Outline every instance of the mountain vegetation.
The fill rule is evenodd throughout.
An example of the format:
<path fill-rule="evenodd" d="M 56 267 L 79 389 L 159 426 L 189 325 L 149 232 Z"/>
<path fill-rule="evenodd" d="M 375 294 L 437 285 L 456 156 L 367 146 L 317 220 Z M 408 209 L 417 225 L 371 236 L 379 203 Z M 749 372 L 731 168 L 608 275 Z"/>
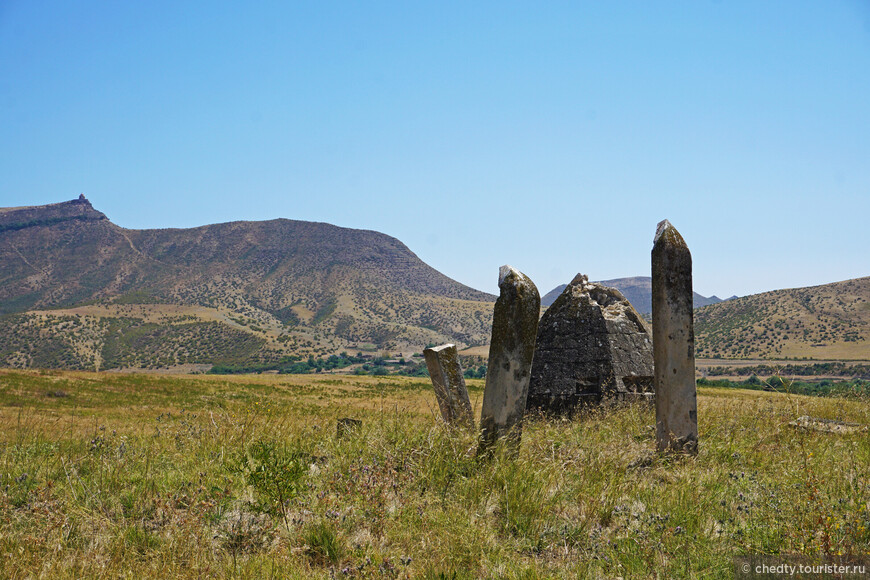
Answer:
<path fill-rule="evenodd" d="M 468 354 L 485 357 L 495 296 L 466 287 L 426 265 L 398 240 L 377 232 L 283 219 L 259 222 L 235 222 L 184 229 L 131 230 L 117 226 L 84 198 L 43 206 L 0 209 L 0 366 L 24 368 L 206 370 L 214 364 L 226 369 L 254 368 L 278 370 L 301 367 L 304 360 L 326 360 L 332 355 L 365 353 L 372 359 L 408 358 L 431 344 L 454 342 Z M 777 291 L 724 301 L 695 295 L 696 311 L 696 354 L 701 358 L 870 360 L 870 277 L 815 287 Z M 619 288 L 640 312 L 650 311 L 650 277 L 603 280 L 603 284 Z M 561 292 L 558 287 L 541 299 L 544 306 Z"/>
<path fill-rule="evenodd" d="M 287 355 L 327 355 L 345 349 L 415 351 L 429 344 L 452 341 L 461 346 L 485 343 L 489 337 L 493 296 L 462 285 L 425 264 L 398 240 L 377 232 L 344 228 L 326 224 L 281 219 L 261 222 L 234 222 L 187 229 L 128 230 L 115 225 L 84 198 L 46 206 L 0 209 L 0 316 L 0 364 L 25 367 L 52 366 L 86 369 L 278 360 Z"/>
<path fill-rule="evenodd" d="M 870 360 L 870 277 L 866 277 L 813 287 L 779 290 L 733 299 L 696 310 L 695 317 L 696 352 L 698 356 L 712 358 L 837 359 Z"/>

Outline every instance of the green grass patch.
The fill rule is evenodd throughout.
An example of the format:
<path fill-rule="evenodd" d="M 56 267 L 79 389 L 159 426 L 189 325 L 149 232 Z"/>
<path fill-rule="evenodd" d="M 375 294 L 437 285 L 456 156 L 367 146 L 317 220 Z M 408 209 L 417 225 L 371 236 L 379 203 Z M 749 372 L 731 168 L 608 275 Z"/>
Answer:
<path fill-rule="evenodd" d="M 478 459 L 476 433 L 449 428 L 441 422 L 430 386 L 423 380 L 402 377 L 212 376 L 191 377 L 55 372 L 2 372 L 0 385 L 0 577 L 67 577 L 510 578 L 619 577 L 730 578 L 733 556 L 749 554 L 867 555 L 870 544 L 870 440 L 866 433 L 835 434 L 793 429 L 788 423 L 801 415 L 870 425 L 870 401 L 865 397 L 839 398 L 709 387 L 699 389 L 700 450 L 696 458 L 654 454 L 654 409 L 648 406 L 618 406 L 584 411 L 571 421 L 528 418 L 518 454 L 497 446 L 489 460 Z M 482 381 L 469 380 L 472 400 L 479 404 Z M 361 421 L 354 429 L 335 429 L 342 417 Z"/>

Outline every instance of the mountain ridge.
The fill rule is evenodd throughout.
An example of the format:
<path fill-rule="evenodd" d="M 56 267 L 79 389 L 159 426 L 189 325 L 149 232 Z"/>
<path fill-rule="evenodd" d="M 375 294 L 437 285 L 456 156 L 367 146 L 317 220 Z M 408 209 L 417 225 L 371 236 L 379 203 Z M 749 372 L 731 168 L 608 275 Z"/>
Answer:
<path fill-rule="evenodd" d="M 195 227 L 135 230 L 118 227 L 83 198 L 57 204 L 10 209 L 0 212 L 0 240 L 0 314 L 11 315 L 97 303 L 122 311 L 121 305 L 134 303 L 180 305 L 223 310 L 259 329 L 254 335 L 264 340 L 260 354 L 264 359 L 285 356 L 291 352 L 321 354 L 342 348 L 419 349 L 430 343 L 453 341 L 463 346 L 488 341 L 493 296 L 461 284 L 424 263 L 398 239 L 378 232 L 282 218 L 265 221 L 236 221 Z M 95 332 L 104 323 L 91 321 L 79 333 Z M 6 359 L 27 359 L 18 349 L 6 353 Z M 45 324 L 47 314 L 39 314 L 40 324 Z M 99 358 L 94 351 L 88 355 L 93 362 Z M 94 343 L 106 342 L 95 334 Z M 84 349 L 79 343 L 72 350 Z"/>
<path fill-rule="evenodd" d="M 398 239 L 378 232 L 282 218 L 264 221 L 237 221 L 186 228 L 131 230 L 116 225 L 82 196 L 76 200 L 40 206 L 0 209 L 0 366 L 96 369 L 118 368 L 207 367 L 212 364 L 270 363 L 290 357 L 325 356 L 343 351 L 410 356 L 427 345 L 453 342 L 471 352 L 489 342 L 494 296 L 465 286 L 428 266 Z M 870 359 L 870 277 L 805 288 L 772 291 L 700 307 L 696 294 L 696 344 L 698 356 L 712 358 L 791 358 Z M 621 290 L 639 311 L 643 311 L 650 278 L 637 277 L 603 281 Z"/>
<path fill-rule="evenodd" d="M 618 289 L 632 304 L 639 313 L 646 315 L 651 315 L 652 310 L 651 287 L 652 277 L 637 276 L 600 281 L 596 283 Z M 541 300 L 542 306 L 550 306 L 568 285 L 564 284 L 558 286 L 543 296 Z M 694 307 L 696 308 L 724 301 L 716 296 L 706 297 L 694 292 Z"/>

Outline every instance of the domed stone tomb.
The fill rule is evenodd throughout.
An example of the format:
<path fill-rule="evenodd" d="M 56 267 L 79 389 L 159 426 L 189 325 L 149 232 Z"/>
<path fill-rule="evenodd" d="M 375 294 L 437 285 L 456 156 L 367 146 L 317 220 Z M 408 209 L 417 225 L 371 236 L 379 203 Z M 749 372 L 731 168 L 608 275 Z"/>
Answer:
<path fill-rule="evenodd" d="M 527 409 L 556 413 L 570 413 L 580 404 L 596 404 L 604 400 L 652 400 L 654 396 L 652 342 L 644 321 L 627 299 L 616 289 L 589 282 L 585 275 L 578 274 L 540 319 L 531 373 Z"/>

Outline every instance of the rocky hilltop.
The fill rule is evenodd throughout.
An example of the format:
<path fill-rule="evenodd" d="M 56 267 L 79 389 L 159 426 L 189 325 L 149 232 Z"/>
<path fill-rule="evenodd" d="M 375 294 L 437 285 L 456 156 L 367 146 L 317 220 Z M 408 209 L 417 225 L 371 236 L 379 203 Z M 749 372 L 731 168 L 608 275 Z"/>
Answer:
<path fill-rule="evenodd" d="M 89 221 L 94 222 L 108 219 L 105 215 L 93 209 L 90 203 L 83 194 L 77 199 L 62 203 L 47 205 L 16 208 L 0 208 L 0 233 L 8 231 L 21 230 L 36 226 L 44 226 L 76 221 L 83 222 Z"/>
<path fill-rule="evenodd" d="M 382 233 L 286 219 L 257 222 L 232 222 L 187 229 L 129 230 L 116 225 L 83 198 L 46 206 L 0 209 L 0 314 L 8 315 L 0 323 L 0 364 L 23 366 L 69 366 L 94 367 L 215 362 L 223 358 L 215 352 L 208 354 L 192 342 L 202 333 L 190 325 L 210 325 L 207 336 L 223 336 L 227 344 L 240 344 L 241 332 L 252 345 L 244 356 L 238 353 L 225 358 L 271 359 L 288 353 L 321 355 L 345 349 L 421 350 L 427 344 L 451 341 L 463 346 L 487 342 L 495 297 L 458 283 L 424 263 L 400 241 Z M 130 341 L 161 347 L 141 361 Z M 63 355 L 49 355 L 48 344 Z M 118 361 L 117 349 L 128 353 Z M 34 339 L 30 347 L 20 337 Z"/>
<path fill-rule="evenodd" d="M 103 213 L 95 210 L 85 197 L 67 202 L 33 207 L 0 209 L 0 314 L 20 312 L 35 307 L 54 307 L 105 296 L 136 283 L 141 257 L 135 253 L 123 230 L 111 223 Z"/>

